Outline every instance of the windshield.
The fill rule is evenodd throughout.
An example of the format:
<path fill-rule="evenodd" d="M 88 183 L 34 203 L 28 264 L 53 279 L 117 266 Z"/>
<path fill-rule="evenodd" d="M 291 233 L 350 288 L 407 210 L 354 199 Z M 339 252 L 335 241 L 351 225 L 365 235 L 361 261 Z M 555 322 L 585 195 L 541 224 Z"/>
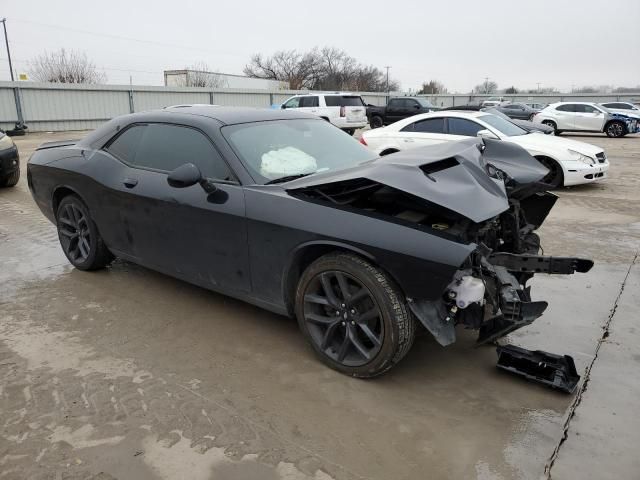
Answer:
<path fill-rule="evenodd" d="M 528 132 L 522 129 L 514 124 L 510 121 L 497 116 L 492 114 L 490 114 L 477 117 L 503 134 L 510 137 L 513 136 L 518 136 L 527 134 Z"/>
<path fill-rule="evenodd" d="M 423 107 L 430 108 L 434 108 L 434 105 L 432 104 L 428 101 L 423 98 L 417 97 L 415 97 L 415 100 Z"/>
<path fill-rule="evenodd" d="M 312 174 L 318 172 L 337 170 L 351 167 L 363 162 L 377 158 L 376 154 L 362 145 L 355 139 L 324 120 L 306 119 L 293 119 L 239 124 L 222 128 L 223 134 L 258 184 L 264 184 L 285 177 Z"/>
<path fill-rule="evenodd" d="M 507 115 L 500 111 L 492 107 L 490 108 L 485 108 L 481 109 L 481 111 L 495 115 L 500 117 L 506 120 L 510 121 L 510 117 L 507 116 Z"/>

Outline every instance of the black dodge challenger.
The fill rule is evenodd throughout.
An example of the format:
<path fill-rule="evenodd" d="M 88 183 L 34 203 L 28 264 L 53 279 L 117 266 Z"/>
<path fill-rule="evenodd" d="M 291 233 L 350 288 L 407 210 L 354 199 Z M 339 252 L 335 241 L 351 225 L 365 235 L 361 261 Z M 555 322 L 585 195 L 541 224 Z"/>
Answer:
<path fill-rule="evenodd" d="M 298 112 L 187 105 L 115 118 L 79 141 L 44 143 L 28 162 L 28 185 L 41 211 L 57 226 L 61 245 L 69 261 L 81 271 L 106 267 L 115 256 L 297 319 L 306 338 L 325 364 L 351 376 L 372 377 L 383 373 L 403 358 L 412 345 L 417 325 L 423 325 L 443 346 L 455 342 L 455 325 L 479 330 L 479 343 L 490 342 L 538 318 L 548 303 L 532 300 L 527 282 L 536 272 L 565 274 L 590 270 L 592 261 L 574 258 L 539 256 L 540 242 L 536 232 L 557 199 L 539 182 L 548 171 L 520 147 L 499 141 L 472 139 L 378 157 L 345 133 L 321 119 Z"/>

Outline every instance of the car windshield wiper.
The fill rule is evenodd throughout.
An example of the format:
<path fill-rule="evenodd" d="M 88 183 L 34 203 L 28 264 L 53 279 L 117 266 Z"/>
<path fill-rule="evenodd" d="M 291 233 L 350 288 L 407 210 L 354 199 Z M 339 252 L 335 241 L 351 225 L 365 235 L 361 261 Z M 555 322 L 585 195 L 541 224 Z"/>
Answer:
<path fill-rule="evenodd" d="M 274 179 L 269 181 L 264 184 L 267 185 L 286 182 L 296 179 L 311 175 L 311 173 L 299 173 L 301 174 L 290 175 Z"/>

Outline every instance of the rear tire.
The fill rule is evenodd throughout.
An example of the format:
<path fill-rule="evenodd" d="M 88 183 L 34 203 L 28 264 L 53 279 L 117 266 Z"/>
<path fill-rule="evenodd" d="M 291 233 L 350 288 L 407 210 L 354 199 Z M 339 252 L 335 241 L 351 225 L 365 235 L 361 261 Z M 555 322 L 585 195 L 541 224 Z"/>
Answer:
<path fill-rule="evenodd" d="M 614 138 L 618 138 L 622 137 L 627 134 L 626 126 L 623 122 L 619 121 L 612 121 L 605 126 L 605 132 L 608 137 Z"/>
<path fill-rule="evenodd" d="M 68 195 L 61 200 L 56 212 L 56 221 L 59 239 L 63 250 L 70 263 L 80 270 L 94 270 L 102 268 L 109 264 L 114 258 L 104 243 L 92 218 L 87 207 L 81 199 L 74 195 Z"/>
<path fill-rule="evenodd" d="M 15 186 L 18 182 L 20 177 L 20 170 L 18 167 L 18 169 L 4 178 L 4 179 L 0 180 L 0 187 L 11 187 Z"/>
<path fill-rule="evenodd" d="M 552 159 L 548 157 L 540 156 L 542 157 L 534 157 L 547 168 L 549 169 L 549 174 L 542 179 L 542 182 L 550 185 L 552 189 L 557 189 L 564 186 L 564 176 L 562 168 L 559 163 Z"/>
<path fill-rule="evenodd" d="M 342 373 L 361 378 L 369 378 L 383 374 L 401 360 L 407 353 L 412 345 L 415 335 L 415 320 L 407 308 L 403 294 L 388 275 L 367 261 L 353 254 L 337 252 L 322 256 L 304 271 L 297 287 L 295 307 L 296 315 L 301 331 L 323 363 Z"/>
<path fill-rule="evenodd" d="M 380 128 L 384 126 L 384 122 L 382 117 L 378 115 L 375 115 L 371 117 L 370 122 L 370 127 L 371 129 Z"/>

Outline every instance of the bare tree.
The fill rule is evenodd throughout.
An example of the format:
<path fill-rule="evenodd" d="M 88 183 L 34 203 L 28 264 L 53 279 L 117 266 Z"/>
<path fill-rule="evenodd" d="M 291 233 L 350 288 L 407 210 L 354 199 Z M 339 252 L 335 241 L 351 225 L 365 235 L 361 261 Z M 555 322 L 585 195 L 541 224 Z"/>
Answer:
<path fill-rule="evenodd" d="M 319 69 L 318 68 L 318 53 L 316 50 L 306 53 L 302 53 L 295 50 L 289 50 L 285 51 L 279 51 L 270 57 L 264 57 L 260 54 L 253 55 L 249 64 L 244 67 L 244 74 L 250 77 L 277 80 L 288 82 L 290 88 L 295 90 L 312 88 L 317 81 Z"/>
<path fill-rule="evenodd" d="M 258 78 L 264 78 L 289 82 L 290 89 L 343 90 L 374 91 L 384 91 L 386 87 L 386 77 L 381 70 L 375 67 L 362 65 L 344 51 L 334 47 L 325 47 L 321 49 L 315 48 L 307 52 L 299 52 L 295 50 L 280 51 L 269 57 L 265 57 L 260 54 L 253 55 L 249 64 L 245 66 L 244 71 L 245 75 Z M 389 90 L 396 90 L 400 87 L 395 80 L 389 80 Z"/>
<path fill-rule="evenodd" d="M 418 94 L 438 94 L 447 93 L 446 87 L 440 82 L 436 80 L 430 80 L 429 82 L 423 83 L 421 88 L 418 92 Z"/>
<path fill-rule="evenodd" d="M 212 72 L 208 65 L 202 61 L 186 68 L 187 72 L 183 86 L 192 87 L 221 88 L 228 86 L 227 80 L 218 73 Z"/>
<path fill-rule="evenodd" d="M 498 84 L 496 82 L 487 80 L 481 84 L 475 86 L 474 89 L 474 93 L 481 94 L 489 94 L 494 93 L 496 92 L 498 88 Z"/>
<path fill-rule="evenodd" d="M 98 70 L 94 63 L 89 60 L 84 52 L 74 51 L 67 52 L 64 48 L 52 53 L 46 52 L 34 58 L 30 63 L 29 72 L 32 78 L 41 82 L 66 83 L 84 83 L 95 84 L 107 82 L 105 73 Z"/>
<path fill-rule="evenodd" d="M 505 94 L 518 94 L 519 92 L 519 90 L 514 86 L 513 86 L 506 88 L 504 91 Z"/>

